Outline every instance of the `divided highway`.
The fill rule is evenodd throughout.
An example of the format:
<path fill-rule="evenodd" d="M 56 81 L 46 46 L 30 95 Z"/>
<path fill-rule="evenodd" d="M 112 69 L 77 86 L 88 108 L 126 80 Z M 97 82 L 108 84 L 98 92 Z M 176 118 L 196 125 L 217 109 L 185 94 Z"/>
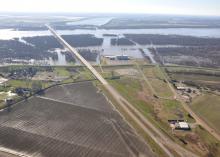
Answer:
<path fill-rule="evenodd" d="M 91 65 L 91 64 L 84 59 L 77 51 L 76 49 L 71 46 L 59 35 L 48 25 L 46 25 L 51 32 L 60 43 L 71 52 L 71 54 L 77 57 L 92 73 L 102 84 L 104 87 L 111 95 L 118 104 L 135 123 L 147 134 L 153 139 L 155 143 L 157 143 L 160 147 L 169 157 L 173 157 L 176 156 L 172 153 L 174 152 L 178 154 L 179 156 L 184 157 L 198 157 L 195 154 L 185 149 L 179 145 L 174 142 L 170 139 L 150 122 L 147 118 L 143 116 L 141 112 L 139 111 L 123 97 L 99 74 Z M 169 150 L 171 149 L 173 152 Z"/>

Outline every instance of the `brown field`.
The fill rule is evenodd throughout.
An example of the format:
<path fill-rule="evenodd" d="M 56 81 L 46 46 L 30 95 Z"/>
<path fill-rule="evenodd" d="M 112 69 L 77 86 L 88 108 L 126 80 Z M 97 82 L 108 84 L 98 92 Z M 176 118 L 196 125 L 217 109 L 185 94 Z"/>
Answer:
<path fill-rule="evenodd" d="M 33 97 L 12 107 L 10 112 L 4 111 L 0 113 L 0 146 L 35 157 L 88 157 L 128 157 L 133 155 L 131 154 L 144 154 L 144 156 L 149 157 L 154 156 L 152 152 L 146 144 L 136 135 L 134 131 L 111 106 L 102 94 L 89 82 L 84 83 L 58 86 L 50 89 L 42 96 Z"/>

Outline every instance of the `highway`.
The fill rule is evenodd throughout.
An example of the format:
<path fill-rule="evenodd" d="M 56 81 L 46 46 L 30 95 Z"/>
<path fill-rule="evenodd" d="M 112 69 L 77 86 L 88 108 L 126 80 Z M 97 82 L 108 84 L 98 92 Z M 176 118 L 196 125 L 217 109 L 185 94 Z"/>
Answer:
<path fill-rule="evenodd" d="M 116 102 L 131 119 L 147 134 L 153 139 L 155 143 L 157 143 L 160 147 L 166 154 L 166 155 L 170 157 L 174 157 L 176 156 L 172 153 L 174 152 L 178 154 L 179 156 L 184 157 L 198 157 L 195 154 L 187 150 L 174 142 L 170 139 L 150 122 L 147 118 L 143 116 L 141 112 L 138 110 L 129 102 L 114 89 L 97 71 L 91 66 L 89 62 L 88 62 L 78 53 L 76 49 L 71 46 L 59 35 L 48 25 L 46 25 L 51 32 L 60 43 L 71 52 L 71 54 L 76 56 L 91 72 L 101 83 L 105 89 L 112 97 Z M 170 151 L 171 148 L 173 152 Z"/>
<path fill-rule="evenodd" d="M 100 82 L 104 85 L 108 84 L 106 80 L 92 67 L 90 63 L 85 60 L 77 51 L 77 50 L 70 45 L 59 35 L 48 25 L 46 25 L 51 32 L 58 40 L 59 41 L 60 41 L 63 46 L 64 46 L 71 52 L 75 55 L 77 59 L 81 61 L 92 73 Z"/>

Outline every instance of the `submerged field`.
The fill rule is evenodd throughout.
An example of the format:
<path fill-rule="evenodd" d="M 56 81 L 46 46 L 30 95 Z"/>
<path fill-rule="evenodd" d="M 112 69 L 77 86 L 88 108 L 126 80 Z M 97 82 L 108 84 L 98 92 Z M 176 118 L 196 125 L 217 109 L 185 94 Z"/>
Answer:
<path fill-rule="evenodd" d="M 142 155 L 149 157 L 153 154 L 146 144 L 141 140 L 106 100 L 104 96 L 93 86 L 91 82 L 84 82 L 86 83 L 81 83 L 54 87 L 45 92 L 45 95 L 33 97 L 12 107 L 9 111 L 4 111 L 0 113 L 0 143 L 1 147 L 17 151 L 31 156 L 42 157 L 71 157 L 76 156 L 103 157 L 130 157 L 133 153 Z"/>

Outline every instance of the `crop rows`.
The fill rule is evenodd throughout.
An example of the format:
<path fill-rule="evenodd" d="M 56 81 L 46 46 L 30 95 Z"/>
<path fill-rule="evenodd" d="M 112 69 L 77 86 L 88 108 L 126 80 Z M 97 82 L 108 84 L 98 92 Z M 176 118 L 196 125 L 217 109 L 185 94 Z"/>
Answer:
<path fill-rule="evenodd" d="M 131 155 L 125 142 L 118 133 L 111 121 L 117 122 L 124 131 L 125 137 L 131 137 L 131 141 L 139 148 L 136 149 L 142 153 L 149 152 L 146 146 L 139 139 L 132 130 L 115 111 L 109 109 L 112 107 L 106 101 L 102 95 L 95 92 L 95 100 L 81 102 L 77 100 L 78 105 L 47 99 L 40 97 L 34 97 L 14 106 L 10 112 L 5 111 L 0 113 L 0 146 L 21 152 L 24 152 L 29 155 L 42 157 L 59 157 L 63 156 L 67 157 L 71 156 L 108 157 L 128 157 Z M 68 90 L 59 96 L 64 97 L 68 97 L 68 93 L 75 91 L 72 95 L 79 94 L 80 88 L 82 93 L 86 94 L 85 89 L 90 90 L 92 94 L 90 96 L 87 92 L 87 99 L 94 99 L 94 91 L 96 90 L 91 84 L 85 83 L 84 84 L 68 85 L 61 88 Z M 101 108 L 94 106 L 92 106 L 98 102 L 108 107 L 106 108 L 107 112 L 101 111 L 105 108 Z M 57 86 L 53 89 L 49 89 L 48 93 L 52 91 L 57 91 Z M 92 105 L 89 107 L 83 107 L 87 105 L 79 106 L 84 103 Z"/>

